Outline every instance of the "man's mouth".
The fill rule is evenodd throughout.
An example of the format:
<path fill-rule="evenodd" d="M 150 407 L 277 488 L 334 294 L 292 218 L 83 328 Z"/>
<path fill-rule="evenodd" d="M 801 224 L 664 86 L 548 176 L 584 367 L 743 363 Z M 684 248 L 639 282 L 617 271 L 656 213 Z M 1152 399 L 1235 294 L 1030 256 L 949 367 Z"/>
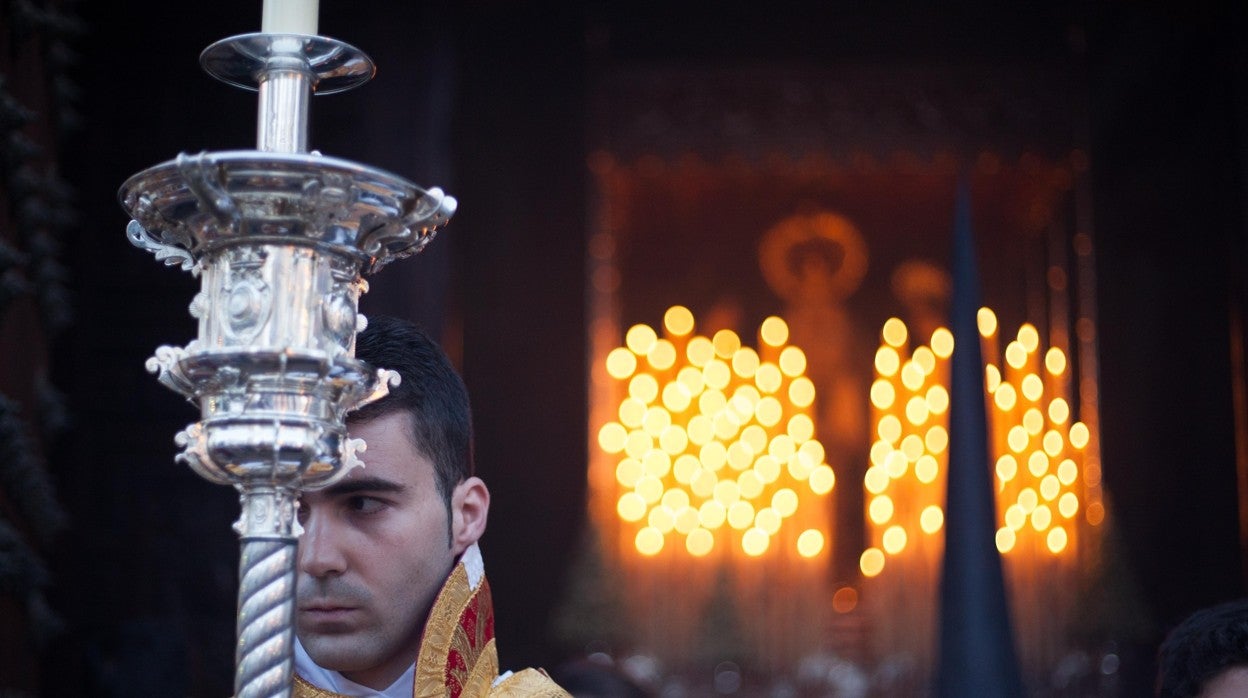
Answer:
<path fill-rule="evenodd" d="M 346 621 L 359 610 L 357 606 L 343 605 L 330 602 L 304 604 L 297 609 L 301 622 L 317 624 L 332 624 Z"/>

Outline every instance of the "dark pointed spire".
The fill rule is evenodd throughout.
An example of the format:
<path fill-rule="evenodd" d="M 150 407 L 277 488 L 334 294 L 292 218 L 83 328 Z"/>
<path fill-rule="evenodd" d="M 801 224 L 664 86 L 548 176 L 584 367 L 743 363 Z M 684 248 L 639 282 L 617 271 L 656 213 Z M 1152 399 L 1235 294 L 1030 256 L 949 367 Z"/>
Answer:
<path fill-rule="evenodd" d="M 945 548 L 941 582 L 939 656 L 936 693 L 943 698 L 986 698 L 1023 696 L 1023 690 L 1012 631 L 1000 555 L 995 544 L 996 520 L 985 409 L 984 372 L 977 322 L 980 297 L 976 256 L 971 228 L 969 183 L 965 175 L 958 180 L 953 241 L 953 297 L 950 326 L 955 339 L 951 370 L 950 438 L 945 521 Z"/>

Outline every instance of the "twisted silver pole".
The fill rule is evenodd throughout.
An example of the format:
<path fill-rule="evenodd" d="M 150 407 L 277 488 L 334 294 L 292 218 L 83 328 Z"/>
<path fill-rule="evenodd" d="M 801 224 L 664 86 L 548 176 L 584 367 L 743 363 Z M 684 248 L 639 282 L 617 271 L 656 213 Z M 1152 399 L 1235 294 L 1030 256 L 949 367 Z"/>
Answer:
<path fill-rule="evenodd" d="M 235 698 L 266 698 L 289 695 L 293 672 L 293 644 L 297 538 L 298 530 L 294 518 L 298 493 L 288 488 L 255 486 L 244 489 L 240 497 L 243 512 L 238 523 L 241 539 L 237 628 Z"/>

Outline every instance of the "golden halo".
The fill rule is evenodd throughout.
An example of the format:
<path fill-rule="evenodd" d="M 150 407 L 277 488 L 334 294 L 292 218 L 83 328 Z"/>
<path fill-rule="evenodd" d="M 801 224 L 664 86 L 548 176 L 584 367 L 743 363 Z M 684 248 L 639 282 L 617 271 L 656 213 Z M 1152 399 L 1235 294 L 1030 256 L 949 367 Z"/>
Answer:
<path fill-rule="evenodd" d="M 866 273 L 868 260 L 867 246 L 856 226 L 843 216 L 828 211 L 811 214 L 797 214 L 781 220 L 764 235 L 760 244 L 760 267 L 766 283 L 777 295 L 791 302 L 802 301 L 809 294 L 806 264 L 810 262 L 819 263 L 830 272 L 824 291 L 833 299 L 845 299 L 859 287 Z"/>

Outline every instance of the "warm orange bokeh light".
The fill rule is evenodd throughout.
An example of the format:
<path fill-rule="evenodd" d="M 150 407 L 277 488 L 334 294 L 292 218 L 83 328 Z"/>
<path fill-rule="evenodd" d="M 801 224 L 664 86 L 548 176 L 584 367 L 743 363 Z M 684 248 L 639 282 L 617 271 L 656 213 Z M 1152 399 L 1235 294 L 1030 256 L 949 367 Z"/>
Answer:
<path fill-rule="evenodd" d="M 834 592 L 832 604 L 834 611 L 841 614 L 846 614 L 851 612 L 857 607 L 859 596 L 857 591 L 851 587 L 843 587 Z"/>
<path fill-rule="evenodd" d="M 691 365 L 699 368 L 704 366 L 714 357 L 715 353 L 714 347 L 710 339 L 700 336 L 691 338 L 686 347 L 686 355 Z"/>
<path fill-rule="evenodd" d="M 1085 516 L 1088 523 L 1093 526 L 1098 526 L 1103 522 L 1105 513 L 1103 505 L 1099 502 L 1092 502 L 1087 507 L 1085 511 Z"/>
<path fill-rule="evenodd" d="M 861 554 L 859 564 L 861 572 L 868 578 L 878 576 L 884 568 L 885 558 L 883 552 L 876 548 L 869 548 Z"/>
<path fill-rule="evenodd" d="M 637 365 L 636 355 L 628 349 L 624 347 L 617 347 L 608 354 L 606 366 L 609 375 L 618 380 L 629 378 L 636 369 Z"/>
<path fill-rule="evenodd" d="M 892 317 L 885 321 L 882 330 L 881 337 L 886 344 L 892 347 L 900 347 L 907 343 L 908 335 L 908 331 L 903 321 L 896 317 Z"/>
<path fill-rule="evenodd" d="M 800 555 L 806 558 L 813 558 L 823 551 L 824 547 L 824 536 L 820 531 L 813 529 L 808 529 L 799 536 L 797 543 L 797 548 Z"/>
<path fill-rule="evenodd" d="M 981 307 L 977 313 L 977 324 L 980 334 L 984 337 L 991 337 L 995 335 L 997 331 L 998 325 L 997 317 L 993 311 L 986 307 Z"/>
<path fill-rule="evenodd" d="M 774 347 L 778 347 L 787 343 L 789 336 L 789 329 L 787 323 L 781 318 L 774 316 L 770 316 L 763 321 L 760 328 L 760 335 L 764 344 Z"/>
<path fill-rule="evenodd" d="M 792 377 L 797 377 L 802 375 L 806 371 L 807 363 L 805 354 L 802 350 L 795 346 L 790 345 L 784 348 L 781 352 L 779 359 L 779 365 L 782 372 L 785 376 Z"/>
<path fill-rule="evenodd" d="M 882 538 L 884 550 L 891 555 L 896 555 L 906 548 L 908 537 L 904 528 L 898 525 L 894 525 L 885 530 Z"/>
<path fill-rule="evenodd" d="M 996 545 L 1000 553 L 1008 553 L 1014 548 L 1016 541 L 1016 535 L 1014 530 L 1010 528 L 1002 528 L 997 531 L 996 538 Z"/>
<path fill-rule="evenodd" d="M 1078 449 L 1082 449 L 1087 446 L 1090 438 L 1089 431 L 1086 425 L 1081 422 L 1076 422 L 1070 427 L 1069 438 L 1071 445 Z"/>
<path fill-rule="evenodd" d="M 670 308 L 664 313 L 664 326 L 671 335 L 681 337 L 689 334 L 693 331 L 695 324 L 694 317 L 691 311 L 686 307 L 677 305 Z"/>
<path fill-rule="evenodd" d="M 1025 323 L 1019 327 L 1017 335 L 1017 340 L 1027 354 L 1035 353 L 1039 346 L 1039 334 L 1037 328 L 1033 325 L 1029 323 Z"/>
<path fill-rule="evenodd" d="M 1038 327 L 1026 322 L 998 353 L 995 340 L 1000 330 L 995 312 L 981 307 L 977 317 L 987 360 L 984 375 L 995 462 L 997 508 L 1001 517 L 995 543 L 1003 555 L 1029 555 L 1046 550 L 1055 555 L 1076 544 L 1070 523 L 1082 509 L 1085 521 L 1095 526 L 1104 519 L 1104 506 L 1098 501 L 1083 503 L 1085 487 L 1099 487 L 1099 462 L 1084 456 L 1093 435 L 1085 423 L 1073 420 L 1068 384 L 1061 378 L 1071 370 L 1066 352 L 1057 347 L 1043 348 Z M 948 455 L 949 366 L 953 339 L 946 327 L 933 331 L 930 346 L 909 347 L 910 336 L 901 320 L 891 317 L 884 325 L 875 357 L 876 377 L 869 394 L 875 439 L 870 450 L 870 463 L 863 480 L 868 526 L 872 528 L 874 544 L 859 562 L 864 575 L 881 574 L 886 557 L 923 555 L 921 538 L 911 537 L 918 531 L 932 536 L 945 528 L 941 483 Z"/>
<path fill-rule="evenodd" d="M 1063 351 L 1057 347 L 1053 347 L 1048 350 L 1045 355 L 1045 366 L 1049 373 L 1056 375 L 1060 375 L 1065 372 L 1067 365 L 1066 357 Z"/>
<path fill-rule="evenodd" d="M 769 548 L 770 538 L 766 532 L 758 528 L 751 528 L 743 534 L 742 541 L 742 549 L 748 555 L 755 557 L 762 555 Z"/>
<path fill-rule="evenodd" d="M 941 359 L 947 359 L 951 356 L 954 349 L 954 338 L 951 332 L 943 326 L 935 330 L 931 338 L 930 345 L 935 355 Z"/>
<path fill-rule="evenodd" d="M 603 364 L 622 395 L 613 420 L 597 428 L 597 446 L 615 459 L 611 482 L 619 488 L 614 498 L 615 514 L 633 535 L 633 546 L 643 556 L 655 556 L 667 549 L 680 551 L 679 543 L 667 548 L 667 536 L 680 536 L 686 553 L 703 558 L 735 536 L 742 552 L 751 557 L 764 557 L 785 526 L 827 525 L 828 513 L 817 503 L 835 488 L 836 476 L 817 437 L 812 411 L 817 401 L 815 383 L 806 376 L 807 357 L 800 348 L 788 344 L 789 328 L 782 318 L 769 316 L 759 328 L 759 349 L 744 344 L 741 336 L 722 328 L 709 337 L 694 334 L 695 318 L 686 306 L 671 306 L 663 315 L 662 335 L 643 323 L 629 327 L 623 345 L 609 351 Z M 826 556 L 824 531 L 806 527 L 796 545 L 781 552 L 794 558 Z M 813 512 L 796 517 L 799 509 Z"/>
<path fill-rule="evenodd" d="M 649 352 L 658 338 L 653 328 L 643 324 L 638 324 L 630 328 L 626 334 L 626 347 L 638 356 L 644 356 Z"/>
<path fill-rule="evenodd" d="M 900 367 L 900 359 L 896 349 L 887 345 L 878 349 L 875 358 L 875 366 L 876 370 L 880 375 L 888 377 L 895 375 Z"/>
<path fill-rule="evenodd" d="M 649 363 L 652 367 L 658 370 L 665 370 L 673 366 L 677 358 L 675 346 L 669 341 L 665 339 L 660 339 L 655 341 L 646 355 Z"/>
<path fill-rule="evenodd" d="M 657 554 L 662 550 L 664 543 L 664 538 L 662 533 L 651 527 L 645 527 L 639 530 L 635 538 L 635 545 L 638 551 L 644 555 L 649 556 L 653 556 Z"/>
<path fill-rule="evenodd" d="M 740 337 L 733 331 L 728 329 L 721 329 L 715 333 L 712 339 L 712 343 L 716 355 L 722 359 L 729 359 L 740 349 L 742 345 Z"/>
<path fill-rule="evenodd" d="M 1050 530 L 1046 538 L 1047 547 L 1052 553 L 1057 554 L 1062 552 L 1067 547 L 1068 541 L 1068 535 L 1064 528 L 1058 527 Z"/>
<path fill-rule="evenodd" d="M 689 532 L 686 538 L 686 548 L 689 553 L 696 557 L 702 557 L 710 553 L 713 547 L 714 542 L 714 538 L 711 532 L 703 528 L 697 528 Z"/>

